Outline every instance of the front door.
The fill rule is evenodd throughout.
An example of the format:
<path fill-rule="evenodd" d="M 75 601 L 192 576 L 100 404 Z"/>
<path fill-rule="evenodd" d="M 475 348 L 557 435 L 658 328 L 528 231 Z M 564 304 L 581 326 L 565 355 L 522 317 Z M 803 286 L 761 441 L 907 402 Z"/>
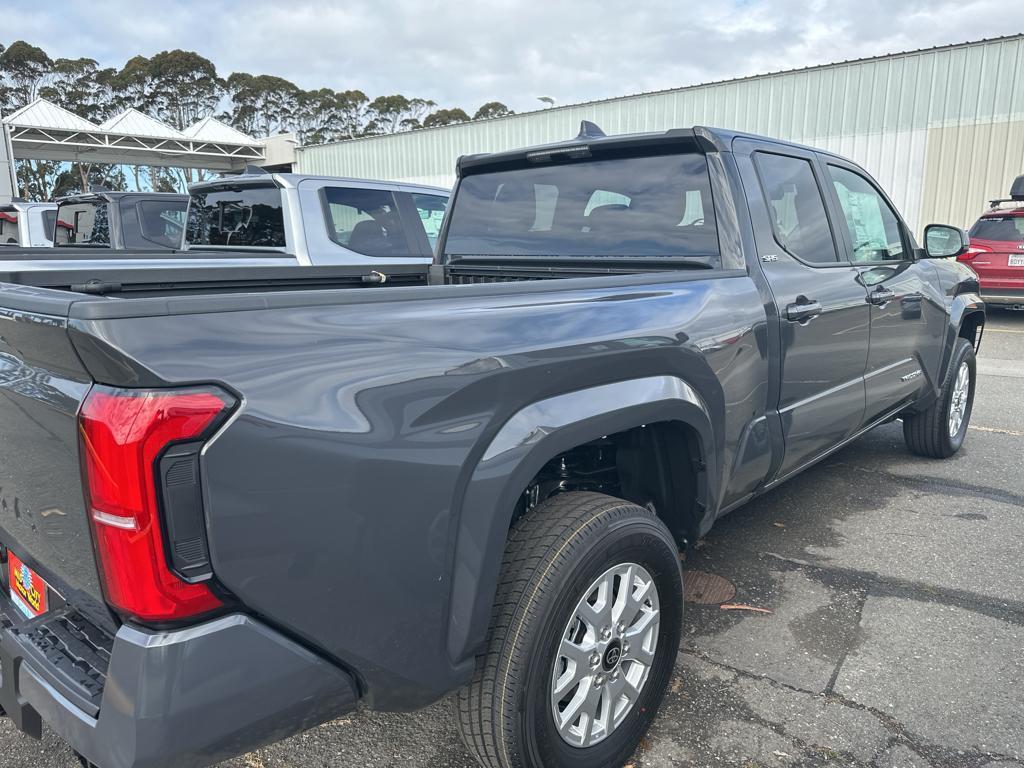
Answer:
<path fill-rule="evenodd" d="M 764 207 L 752 205 L 759 256 L 780 314 L 782 364 L 778 403 L 785 446 L 784 457 L 775 477 L 781 478 L 815 459 L 853 434 L 863 425 L 865 405 L 864 375 L 869 341 L 869 315 L 866 293 L 857 268 L 840 255 L 837 238 L 830 224 L 823 193 L 823 170 L 812 153 L 787 147 L 779 152 L 756 150 L 751 156 Z M 756 203 L 757 195 L 747 194 L 748 200 Z"/>
<path fill-rule="evenodd" d="M 827 158 L 827 169 L 838 210 L 837 217 L 847 226 L 841 227 L 844 246 L 867 291 L 871 318 L 870 344 L 865 379 L 867 409 L 865 421 L 872 422 L 915 400 L 937 372 L 946 324 L 936 273 L 932 265 L 916 258 L 913 240 L 894 208 L 873 182 L 854 166 Z"/>

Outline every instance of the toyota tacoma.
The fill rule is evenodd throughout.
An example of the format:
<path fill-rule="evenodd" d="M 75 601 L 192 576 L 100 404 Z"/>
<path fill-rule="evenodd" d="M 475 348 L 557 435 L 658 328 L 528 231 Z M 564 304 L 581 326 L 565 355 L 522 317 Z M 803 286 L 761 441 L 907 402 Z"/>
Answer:
<path fill-rule="evenodd" d="M 716 519 L 840 449 L 876 425 L 900 419 L 909 450 L 934 459 L 954 455 L 966 437 L 975 388 L 975 353 L 986 317 L 975 274 L 956 260 L 969 245 L 962 229 L 926 227 L 923 249 L 882 190 L 864 170 L 839 156 L 769 139 L 707 128 L 613 137 L 586 123 L 576 140 L 459 160 L 455 195 L 440 231 L 435 262 L 369 280 L 355 268 L 282 267 L 258 279 L 193 270 L 124 272 L 93 267 L 48 278 L 31 271 L 0 275 L 0 531 L 4 585 L 0 601 L 0 706 L 18 727 L 38 737 L 44 721 L 89 763 L 104 768 L 205 766 L 315 726 L 356 706 L 396 711 L 420 708 L 453 692 L 457 723 L 469 750 L 487 768 L 621 767 L 654 717 L 675 664 L 684 606 L 678 551 L 708 532 Z"/>

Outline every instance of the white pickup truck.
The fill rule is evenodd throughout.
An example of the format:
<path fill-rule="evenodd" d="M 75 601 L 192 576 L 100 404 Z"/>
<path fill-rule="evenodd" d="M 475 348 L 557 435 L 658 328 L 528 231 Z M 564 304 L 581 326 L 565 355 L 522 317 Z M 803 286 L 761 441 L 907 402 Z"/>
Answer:
<path fill-rule="evenodd" d="M 57 245 L 62 245 L 68 242 L 69 225 L 57 220 L 57 203 L 41 202 L 29 202 L 16 200 L 5 205 L 0 205 L 0 246 L 15 247 L 19 246 L 32 248 L 51 247 L 55 245 L 54 239 L 56 230 Z"/>

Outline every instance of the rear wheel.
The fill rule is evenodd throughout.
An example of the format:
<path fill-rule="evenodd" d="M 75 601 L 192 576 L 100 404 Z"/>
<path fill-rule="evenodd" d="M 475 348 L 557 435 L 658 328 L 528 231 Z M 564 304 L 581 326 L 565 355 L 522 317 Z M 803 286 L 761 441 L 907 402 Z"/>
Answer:
<path fill-rule="evenodd" d="M 507 548 L 486 650 L 478 659 L 474 678 L 457 698 L 457 718 L 463 739 L 485 768 L 619 768 L 634 752 L 664 695 L 679 646 L 683 600 L 677 548 L 668 530 L 650 509 L 596 493 L 565 493 L 538 506 L 513 527 Z"/>
<path fill-rule="evenodd" d="M 950 364 L 938 398 L 928 409 L 916 414 L 908 414 L 903 417 L 903 427 L 905 442 L 911 451 L 919 455 L 935 458 L 946 458 L 956 453 L 962 445 L 968 428 L 973 405 L 976 376 L 976 363 L 974 349 L 968 340 L 958 337 Z"/>

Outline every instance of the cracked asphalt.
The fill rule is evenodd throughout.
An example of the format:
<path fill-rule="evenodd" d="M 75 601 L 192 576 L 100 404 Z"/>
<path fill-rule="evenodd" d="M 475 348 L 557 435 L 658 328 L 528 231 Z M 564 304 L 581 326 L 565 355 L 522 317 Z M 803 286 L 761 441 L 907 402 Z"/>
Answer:
<path fill-rule="evenodd" d="M 685 619 L 683 646 L 668 695 L 655 724 L 631 762 L 633 768 L 703 767 L 850 766 L 881 768 L 1024 768 L 1024 368 L 1024 313 L 993 312 L 983 343 L 972 429 L 962 451 L 949 461 L 914 458 L 905 449 L 898 423 L 881 427 L 816 467 L 720 521 L 683 566 L 722 575 L 738 587 L 734 602 L 770 609 L 771 615 L 689 604 Z M 224 768 L 308 768 L 319 766 L 475 768 L 456 733 L 448 701 L 415 714 L 391 715 L 360 711 L 305 734 L 224 764 Z M 0 764 L 8 768 L 77 767 L 72 754 L 49 732 L 41 743 L 16 734 L 8 723 L 0 720 Z"/>

